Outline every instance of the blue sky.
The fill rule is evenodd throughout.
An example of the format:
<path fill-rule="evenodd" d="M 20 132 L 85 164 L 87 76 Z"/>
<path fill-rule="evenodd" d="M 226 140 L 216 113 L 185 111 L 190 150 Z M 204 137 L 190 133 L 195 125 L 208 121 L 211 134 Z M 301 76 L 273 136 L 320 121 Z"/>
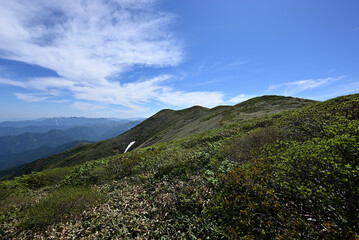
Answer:
<path fill-rule="evenodd" d="M 210 107 L 227 104 L 233 105 L 252 97 L 268 94 L 283 95 L 323 100 L 341 95 L 359 92 L 359 1 L 355 0 L 187 0 L 104 0 L 75 1 L 37 0 L 30 1 L 13 0 L 0 2 L 0 119 L 30 118 L 65 116 L 106 117 L 147 117 L 164 108 L 179 109 L 195 105 Z"/>

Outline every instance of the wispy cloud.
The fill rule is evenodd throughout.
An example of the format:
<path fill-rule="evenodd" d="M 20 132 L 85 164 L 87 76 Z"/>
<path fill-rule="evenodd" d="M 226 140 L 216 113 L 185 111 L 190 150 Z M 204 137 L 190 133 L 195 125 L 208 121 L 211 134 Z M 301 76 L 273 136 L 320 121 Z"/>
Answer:
<path fill-rule="evenodd" d="M 297 81 L 278 84 L 269 86 L 265 93 L 266 94 L 290 95 L 294 95 L 303 91 L 320 87 L 340 80 L 344 78 L 344 76 L 334 78 L 330 77 L 331 78 L 311 79 L 301 80 Z"/>
<path fill-rule="evenodd" d="M 166 28 L 173 19 L 172 14 L 155 12 L 151 6 L 151 1 L 109 1 L 100 0 L 86 1 L 78 1 L 66 0 L 62 1 L 48 0 L 22 1 L 1 1 L 0 20 L 1 24 L 0 33 L 0 47 L 8 52 L 4 57 L 42 66 L 54 70 L 61 76 L 68 79 L 77 80 L 86 79 L 90 81 L 98 82 L 115 73 L 120 73 L 135 65 L 148 66 L 173 66 L 182 61 L 181 43 L 167 33 Z"/>
<path fill-rule="evenodd" d="M 240 67 L 243 65 L 247 64 L 248 62 L 241 59 L 237 59 L 237 60 L 230 62 L 218 61 L 210 63 L 203 63 L 198 66 L 195 69 L 192 74 L 197 75 L 198 75 L 204 72 L 224 72 L 238 69 Z"/>
<path fill-rule="evenodd" d="M 337 85 L 331 88 L 326 89 L 325 93 L 320 95 L 314 96 L 313 95 L 313 99 L 320 100 L 325 100 L 329 98 L 336 97 L 342 95 L 350 94 L 359 93 L 359 81 L 352 81 L 350 80 L 343 83 Z"/>
<path fill-rule="evenodd" d="M 27 102 L 41 102 L 49 98 L 45 96 L 39 96 L 35 94 L 23 93 L 15 93 L 16 97 L 21 100 L 23 100 Z"/>
<path fill-rule="evenodd" d="M 229 63 L 223 64 L 217 64 L 216 68 L 214 69 L 217 71 L 227 71 L 236 69 L 245 64 L 247 64 L 247 61 L 242 60 L 240 59 L 236 59 L 238 60 Z"/>
<path fill-rule="evenodd" d="M 12 80 L 3 78 L 0 78 L 0 84 L 10 85 L 12 86 L 23 87 L 27 87 L 25 86 L 27 85 L 22 82 Z"/>
<path fill-rule="evenodd" d="M 236 104 L 247 100 L 256 96 L 257 95 L 251 95 L 242 94 L 238 95 L 228 100 L 229 103 L 234 103 Z"/>
<path fill-rule="evenodd" d="M 217 92 L 187 92 L 177 91 L 170 87 L 166 86 L 166 82 L 171 79 L 169 75 L 162 75 L 140 82 L 135 82 L 123 84 L 116 82 L 108 82 L 101 84 L 94 84 L 87 82 L 79 82 L 58 78 L 34 78 L 29 81 L 23 82 L 6 79 L 0 79 L 0 83 L 14 86 L 18 86 L 26 89 L 34 91 L 33 96 L 42 95 L 46 94 L 47 97 L 37 98 L 37 101 L 54 100 L 64 95 L 69 91 L 73 94 L 76 99 L 86 101 L 91 101 L 108 104 L 120 105 L 127 108 L 139 111 L 143 111 L 144 107 L 143 104 L 153 101 L 159 102 L 173 106 L 188 107 L 194 105 L 200 105 L 210 107 L 223 103 L 224 94 Z M 26 98 L 15 95 L 22 100 L 27 100 Z"/>
<path fill-rule="evenodd" d="M 168 86 L 166 82 L 170 77 L 166 75 L 161 75 L 150 79 L 122 84 L 121 79 L 124 73 L 137 66 L 146 67 L 165 67 L 178 65 L 183 59 L 182 43 L 169 32 L 169 26 L 176 16 L 169 13 L 156 11 L 155 6 L 155 0 L 108 0 L 74 1 L 38 0 L 30 1 L 13 0 L 0 2 L 0 57 L 38 65 L 55 71 L 61 77 L 55 78 L 46 77 L 26 79 L 1 78 L 0 83 L 25 88 L 34 93 L 28 94 L 15 94 L 18 98 L 27 101 L 46 101 L 55 97 L 57 101 L 65 95 L 75 98 L 74 107 L 96 109 L 89 105 L 84 104 L 80 101 L 92 101 L 104 104 L 115 104 L 131 109 L 143 109 L 141 105 L 150 101 L 159 101 L 163 103 L 178 106 L 189 106 L 193 104 L 214 105 L 222 102 L 222 94 L 215 92 L 180 92 Z M 42 96 L 45 92 L 48 96 Z"/>
<path fill-rule="evenodd" d="M 159 101 L 169 105 L 175 106 L 186 107 L 195 105 L 199 105 L 209 107 L 213 107 L 223 103 L 224 94 L 220 92 L 188 92 L 174 91 L 171 89 L 165 89 L 162 93 L 158 95 L 158 99 Z"/>

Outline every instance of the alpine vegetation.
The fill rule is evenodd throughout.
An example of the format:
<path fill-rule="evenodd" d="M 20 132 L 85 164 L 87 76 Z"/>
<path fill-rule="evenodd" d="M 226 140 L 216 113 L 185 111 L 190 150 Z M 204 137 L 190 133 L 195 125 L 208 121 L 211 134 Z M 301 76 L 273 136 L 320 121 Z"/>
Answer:
<path fill-rule="evenodd" d="M 87 239 L 357 239 L 359 235 L 359 195 L 358 191 L 359 173 L 359 94 L 335 98 L 324 102 L 307 102 L 305 106 L 268 115 L 254 116 L 243 119 L 234 110 L 222 112 L 222 125 L 210 130 L 197 132 L 172 140 L 162 141 L 127 151 L 134 141 L 127 146 L 124 153 L 113 152 L 113 155 L 71 166 L 47 169 L 0 182 L 0 236 L 4 239 L 62 239 L 66 238 Z M 242 114 L 260 110 L 264 102 L 273 101 L 274 96 L 251 99 Z M 163 138 L 172 133 L 171 126 L 156 133 Z M 143 129 L 149 123 L 154 126 L 153 118 L 136 126 Z M 94 151 L 94 148 L 85 148 L 81 151 Z M 192 110 L 182 110 L 182 116 Z M 142 138 L 137 144 L 147 142 Z M 287 101 L 283 96 L 275 98 Z M 109 144 L 115 144 L 112 139 Z"/>

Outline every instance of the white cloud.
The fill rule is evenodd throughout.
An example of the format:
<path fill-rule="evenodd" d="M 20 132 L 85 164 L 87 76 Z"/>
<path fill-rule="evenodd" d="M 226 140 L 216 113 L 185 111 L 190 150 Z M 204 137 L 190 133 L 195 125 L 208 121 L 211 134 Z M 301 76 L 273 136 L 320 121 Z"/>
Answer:
<path fill-rule="evenodd" d="M 257 95 L 249 95 L 241 94 L 239 95 L 238 95 L 228 100 L 230 101 L 227 102 L 232 103 L 239 103 L 247 100 L 256 96 Z"/>
<path fill-rule="evenodd" d="M 118 81 L 108 80 L 112 75 L 121 76 L 125 72 L 136 66 L 147 67 L 157 67 L 174 66 L 180 63 L 183 57 L 181 42 L 168 32 L 167 27 L 175 17 L 170 13 L 154 11 L 154 0 L 103 0 L 81 1 L 64 0 L 60 2 L 55 0 L 38 0 L 30 1 L 13 0 L 0 2 L 0 51 L 0 57 L 38 65 L 56 71 L 60 77 L 50 77 L 34 78 L 25 80 L 0 79 L 0 83 L 25 88 L 34 93 L 28 94 L 15 94 L 18 98 L 27 101 L 61 101 L 61 97 L 69 95 L 78 100 L 71 106 L 81 109 L 95 110 L 104 104 L 115 104 L 130 109 L 140 111 L 144 109 L 143 104 L 153 101 L 158 101 L 169 105 L 180 106 L 189 106 L 197 104 L 207 106 L 213 106 L 223 102 L 223 94 L 216 92 L 185 92 L 177 91 L 165 84 L 170 76 L 162 75 L 150 79 L 123 84 Z M 99 102 L 99 104 L 90 104 L 85 101 Z"/>
<path fill-rule="evenodd" d="M 313 99 L 320 100 L 325 100 L 329 98 L 335 97 L 343 95 L 350 94 L 358 93 L 359 91 L 359 81 L 354 81 L 350 80 L 340 84 L 328 89 L 326 89 L 325 93 L 323 93 L 314 97 L 313 98 Z"/>
<path fill-rule="evenodd" d="M 22 87 L 34 91 L 33 98 L 38 101 L 45 100 L 58 101 L 58 97 L 65 95 L 66 91 L 70 91 L 76 99 L 84 101 L 91 101 L 106 104 L 120 105 L 127 108 L 140 112 L 144 110 L 143 104 L 153 101 L 157 101 L 169 105 L 183 107 L 187 107 L 195 105 L 200 105 L 208 107 L 212 107 L 223 103 L 224 94 L 217 92 L 188 92 L 176 91 L 172 88 L 165 85 L 166 82 L 171 79 L 169 75 L 162 75 L 140 82 L 135 82 L 123 84 L 116 82 L 108 82 L 100 84 L 94 84 L 90 82 L 79 82 L 68 80 L 61 78 L 35 78 L 26 82 L 22 82 L 6 79 L 0 79 L 0 83 L 5 84 Z M 47 97 L 37 98 L 34 96 L 45 95 Z M 25 100 L 30 98 L 21 97 L 17 96 L 20 99 Z"/>
<path fill-rule="evenodd" d="M 265 92 L 265 94 L 270 94 L 289 95 L 293 95 L 302 92 L 306 90 L 317 88 L 324 85 L 332 83 L 336 81 L 338 81 L 344 78 L 344 76 L 339 76 L 341 77 L 332 78 L 312 79 L 302 80 L 291 82 L 284 83 L 276 85 L 271 85 Z"/>
<path fill-rule="evenodd" d="M 217 66 L 213 69 L 216 71 L 226 71 L 236 69 L 243 65 L 248 63 L 249 62 L 239 59 L 233 62 L 229 63 L 228 63 L 224 65 L 220 65 L 218 64 L 220 63 L 216 64 Z"/>
<path fill-rule="evenodd" d="M 178 91 L 174 91 L 171 89 L 164 89 L 164 91 L 158 94 L 157 99 L 162 102 L 169 105 L 184 107 L 188 107 L 196 105 L 199 105 L 207 107 L 213 107 L 221 104 L 224 102 L 223 99 L 224 95 L 222 93 L 218 92 L 187 92 L 189 93 Z"/>
<path fill-rule="evenodd" d="M 0 48 L 12 53 L 6 54 L 6 58 L 39 65 L 54 70 L 61 76 L 67 79 L 78 81 L 84 80 L 93 82 L 106 81 L 105 78 L 116 73 L 121 73 L 134 65 L 149 66 L 173 66 L 182 61 L 181 43 L 167 33 L 166 28 L 173 18 L 172 14 L 155 12 L 150 6 L 152 1 L 107 1 L 103 0 L 81 1 L 63 0 L 65 1 L 45 0 L 24 1 L 14 0 L 12 1 L 0 1 Z"/>
<path fill-rule="evenodd" d="M 120 77 L 127 71 L 136 66 L 147 67 L 160 67 L 177 66 L 183 59 L 182 43 L 169 33 L 167 28 L 174 18 L 172 14 L 164 12 L 159 12 L 154 9 L 155 0 L 108 0 L 74 1 L 39 0 L 29 1 L 13 0 L 0 2 L 0 57 L 38 65 L 55 71 L 61 77 L 46 77 L 17 80 L 0 78 L 0 83 L 25 88 L 33 93 L 26 94 L 16 93 L 17 98 L 27 101 L 42 101 L 46 100 L 61 101 L 60 97 L 69 96 L 81 101 L 76 101 L 72 106 L 84 109 L 96 109 L 82 101 L 92 101 L 104 104 L 115 104 L 131 109 L 139 110 L 143 108 L 142 104 L 152 101 L 156 101 L 175 106 L 190 106 L 196 104 L 207 106 L 212 106 L 223 102 L 223 94 L 216 92 L 185 92 L 177 91 L 165 84 L 170 76 L 162 75 L 142 81 L 131 82 L 124 84 L 110 77 L 115 75 Z"/>
<path fill-rule="evenodd" d="M 19 93 L 15 93 L 16 97 L 21 100 L 23 100 L 27 102 L 41 102 L 49 98 L 45 96 L 39 96 L 35 94 Z"/>
<path fill-rule="evenodd" d="M 10 85 L 13 86 L 22 87 L 26 87 L 26 84 L 25 84 L 21 82 L 8 79 L 0 78 L 0 84 Z"/>

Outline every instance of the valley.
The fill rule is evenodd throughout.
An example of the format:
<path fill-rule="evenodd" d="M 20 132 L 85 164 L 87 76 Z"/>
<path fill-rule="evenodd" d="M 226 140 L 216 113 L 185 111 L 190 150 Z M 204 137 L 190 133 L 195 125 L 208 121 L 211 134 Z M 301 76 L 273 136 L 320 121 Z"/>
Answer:
<path fill-rule="evenodd" d="M 142 121 L 138 121 L 124 120 L 118 120 L 101 118 L 97 119 L 81 118 L 72 118 L 54 118 L 17 122 L 6 122 L 0 123 L 0 132 L 10 134 L 7 136 L 0 136 L 0 170 L 4 170 L 10 168 L 33 161 L 40 158 L 44 158 L 54 154 L 62 152 L 78 145 L 83 142 L 94 142 L 112 138 L 129 129 Z"/>

